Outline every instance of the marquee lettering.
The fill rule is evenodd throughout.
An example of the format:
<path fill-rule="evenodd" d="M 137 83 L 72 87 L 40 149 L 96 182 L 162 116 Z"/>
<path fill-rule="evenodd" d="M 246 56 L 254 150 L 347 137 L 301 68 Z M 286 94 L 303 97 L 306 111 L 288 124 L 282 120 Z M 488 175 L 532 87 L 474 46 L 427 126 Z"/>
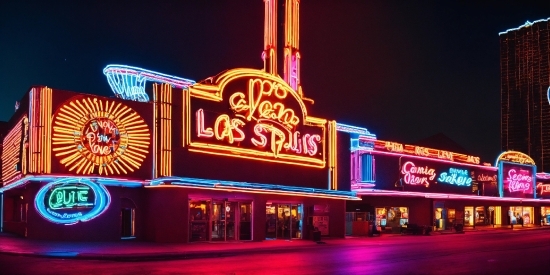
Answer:
<path fill-rule="evenodd" d="M 51 193 L 49 197 L 49 207 L 52 209 L 64 209 L 77 207 L 79 208 L 84 207 L 88 207 L 93 206 L 94 203 L 88 202 L 88 192 L 90 191 L 90 187 L 86 186 L 67 186 L 65 187 L 59 187 L 54 189 Z"/>
<path fill-rule="evenodd" d="M 105 118 L 96 117 L 85 124 L 84 129 L 84 135 L 82 138 L 82 143 L 94 154 L 100 156 L 105 156 L 110 154 L 118 149 L 120 136 L 119 131 L 116 125 L 111 119 Z"/>
<path fill-rule="evenodd" d="M 314 156 L 318 154 L 322 139 L 319 134 L 302 133 L 295 128 L 300 124 L 300 119 L 291 108 L 287 107 L 284 102 L 290 95 L 290 90 L 275 81 L 258 78 L 248 80 L 246 92 L 236 92 L 229 96 L 229 104 L 236 117 L 232 117 L 227 114 L 217 114 L 210 118 L 201 107 L 195 112 L 196 126 L 196 136 L 200 138 L 214 138 L 229 145 L 235 144 L 247 140 L 258 149 L 263 150 L 269 149 L 275 157 L 282 153 L 290 153 L 305 156 Z M 206 125 L 206 121 L 214 121 L 214 125 Z M 254 124 L 251 129 L 246 126 L 250 123 Z M 245 127 L 252 130 L 251 133 L 245 131 Z"/>
<path fill-rule="evenodd" d="M 417 155 L 424 156 L 428 156 L 430 155 L 429 150 L 428 148 L 423 147 L 415 146 L 415 154 Z"/>
<path fill-rule="evenodd" d="M 537 189 L 540 189 L 540 194 L 542 195 L 548 193 L 550 193 L 550 184 L 548 184 L 538 183 L 537 185 Z"/>
<path fill-rule="evenodd" d="M 497 180 L 497 175 L 489 175 L 481 174 L 477 176 L 477 181 L 482 182 L 496 182 Z"/>
<path fill-rule="evenodd" d="M 231 109 L 237 113 L 245 116 L 246 120 L 250 121 L 253 119 L 266 119 L 276 121 L 280 123 L 289 129 L 297 126 L 300 120 L 295 114 L 293 110 L 288 108 L 281 102 L 274 102 L 274 100 L 284 100 L 288 95 L 288 91 L 275 82 L 261 79 L 250 79 L 248 86 L 248 99 L 243 92 L 237 92 L 230 96 L 229 101 Z"/>
<path fill-rule="evenodd" d="M 518 173 L 515 169 L 510 169 L 508 172 L 508 176 L 506 180 L 508 181 L 508 187 L 510 191 L 511 192 L 528 191 L 531 187 L 532 181 L 532 177 L 529 175 L 522 174 Z"/>
<path fill-rule="evenodd" d="M 472 180 L 467 169 L 462 169 L 450 168 L 448 172 L 442 172 L 439 177 L 438 180 L 439 182 L 446 183 L 459 186 L 471 186 Z"/>
<path fill-rule="evenodd" d="M 447 151 L 439 150 L 438 153 L 438 158 L 442 159 L 446 159 L 452 161 L 453 161 L 453 153 Z"/>
<path fill-rule="evenodd" d="M 284 150 L 290 151 L 299 154 L 313 156 L 317 154 L 321 139 L 320 135 L 314 134 L 315 135 L 307 134 L 301 135 L 300 131 L 292 131 L 281 124 L 264 119 L 260 119 L 254 126 L 254 133 L 250 138 L 251 143 L 258 148 L 262 148 L 266 147 L 269 140 L 271 152 L 276 156 Z M 229 144 L 242 141 L 246 139 L 246 135 L 242 128 L 246 123 L 242 120 L 238 118 L 231 118 L 225 114 L 219 115 L 216 119 L 214 127 L 205 128 L 204 123 L 205 116 L 203 108 L 196 111 L 197 136 L 204 137 L 210 137 L 214 136 L 218 140 L 227 142 Z"/>
<path fill-rule="evenodd" d="M 394 152 L 398 152 L 402 153 L 404 151 L 403 144 L 392 142 L 385 142 L 385 148 L 389 151 Z"/>
<path fill-rule="evenodd" d="M 35 207 L 40 215 L 51 222 L 65 224 L 74 224 L 78 222 L 83 222 L 95 218 L 106 210 L 110 203 L 110 196 L 106 188 L 100 184 L 94 183 L 88 179 L 76 178 L 65 178 L 48 183 L 39 190 L 35 198 Z"/>
<path fill-rule="evenodd" d="M 422 167 L 416 167 L 414 163 L 409 161 L 402 166 L 401 173 L 403 175 L 403 179 L 406 184 L 415 185 L 424 185 L 429 188 L 430 181 L 434 179 L 436 175 L 435 170 L 426 166 Z"/>

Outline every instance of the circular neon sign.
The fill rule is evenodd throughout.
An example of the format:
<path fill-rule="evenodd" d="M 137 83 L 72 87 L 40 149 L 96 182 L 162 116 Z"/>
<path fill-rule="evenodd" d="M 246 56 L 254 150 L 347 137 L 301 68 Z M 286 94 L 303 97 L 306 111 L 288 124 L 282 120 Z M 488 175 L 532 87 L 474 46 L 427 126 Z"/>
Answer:
<path fill-rule="evenodd" d="M 120 144 L 120 132 L 115 122 L 108 118 L 94 118 L 85 123 L 83 129 L 83 135 L 81 135 L 81 144 L 89 151 L 98 156 L 107 156 L 117 151 Z"/>
<path fill-rule="evenodd" d="M 35 200 L 35 207 L 40 215 L 51 222 L 63 224 L 71 224 L 88 221 L 102 214 L 108 207 L 110 203 L 110 196 L 106 188 L 87 179 L 64 178 L 50 183 L 41 188 L 37 194 Z"/>
<path fill-rule="evenodd" d="M 122 104 L 114 101 L 91 97 L 82 98 L 77 97 L 64 104 L 57 110 L 53 120 L 53 126 L 52 149 L 61 162 L 68 170 L 77 174 L 121 175 L 133 172 L 139 168 L 149 152 L 150 138 L 150 132 L 148 126 L 140 115 L 132 109 Z"/>

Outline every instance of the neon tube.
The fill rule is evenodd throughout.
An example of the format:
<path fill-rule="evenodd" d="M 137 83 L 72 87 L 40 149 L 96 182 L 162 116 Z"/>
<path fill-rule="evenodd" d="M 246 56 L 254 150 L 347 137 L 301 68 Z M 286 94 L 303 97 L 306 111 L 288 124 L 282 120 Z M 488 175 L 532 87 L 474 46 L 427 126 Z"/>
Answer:
<path fill-rule="evenodd" d="M 369 137 L 370 138 L 376 139 L 376 135 L 372 133 L 369 132 L 366 128 L 348 125 L 341 123 L 336 123 L 336 127 L 337 131 L 349 133 L 357 134 Z"/>
<path fill-rule="evenodd" d="M 107 186 L 113 186 L 133 188 L 137 188 L 142 187 L 149 183 L 145 181 L 135 180 L 129 180 L 116 178 L 96 177 L 92 177 L 80 176 L 76 179 L 86 179 L 91 181 L 95 181 L 100 184 Z M 31 181 L 44 181 L 46 182 L 53 181 L 65 178 L 71 178 L 75 179 L 74 175 L 35 175 L 28 175 L 23 178 L 18 180 L 13 183 L 0 188 L 0 194 L 8 190 L 13 189 L 26 184 Z"/>
<path fill-rule="evenodd" d="M 166 177 L 157 179 L 150 181 L 150 187 L 159 186 L 178 185 L 178 186 L 198 188 L 225 191 L 235 191 L 255 193 L 261 193 L 287 195 L 291 195 L 339 199 L 358 200 L 354 192 L 322 189 L 289 186 L 269 184 L 251 183 L 244 182 L 226 181 L 179 177 Z"/>
<path fill-rule="evenodd" d="M 100 184 L 94 183 L 88 179 L 78 178 L 80 179 L 68 178 L 64 178 L 49 183 L 40 189 L 37 194 L 35 200 L 35 207 L 40 215 L 44 218 L 54 223 L 69 225 L 75 224 L 79 222 L 83 222 L 88 221 L 97 217 L 105 212 L 109 206 L 111 199 L 108 190 Z M 85 185 L 93 190 L 94 196 L 93 209 L 83 215 L 82 212 L 68 214 L 64 213 L 62 214 L 45 207 L 45 197 L 47 192 L 56 185 L 72 184 L 75 183 Z"/>
<path fill-rule="evenodd" d="M 357 151 L 361 153 L 376 154 L 386 155 L 397 156 L 401 156 L 409 158 L 413 158 L 431 161 L 433 161 L 456 165 L 473 167 L 481 169 L 491 170 L 493 171 L 497 171 L 498 169 L 497 167 L 480 165 L 471 164 L 459 162 L 449 161 L 450 160 L 437 159 L 426 157 L 421 156 L 409 155 L 398 153 L 387 152 L 372 150 L 374 151 L 368 150 L 359 150 Z"/>
<path fill-rule="evenodd" d="M 518 30 L 524 27 L 529 27 L 536 23 L 541 22 L 547 21 L 550 20 L 550 18 L 546 18 L 548 19 L 542 19 L 534 21 L 535 22 L 526 21 L 526 23 L 516 28 L 509 29 L 503 32 L 499 32 L 499 35 L 506 34 L 507 32 L 514 31 Z"/>
<path fill-rule="evenodd" d="M 108 80 L 108 82 L 116 96 L 128 100 L 132 100 L 144 102 L 148 102 L 149 98 L 145 90 L 145 85 L 147 80 L 159 83 L 165 83 L 177 88 L 185 89 L 195 83 L 195 81 L 187 79 L 135 67 L 123 65 L 112 64 L 106 66 L 103 71 Z"/>
<path fill-rule="evenodd" d="M 503 198 L 499 197 L 479 196 L 463 195 L 444 193 L 430 193 L 420 192 L 400 191 L 396 191 L 373 189 L 360 189 L 358 190 L 354 190 L 358 196 L 384 196 L 407 197 L 416 197 L 433 198 L 456 199 L 467 199 L 478 200 L 495 201 L 518 202 L 529 202 L 546 203 L 550 203 L 550 199 L 542 199 L 520 198 L 505 197 Z"/>

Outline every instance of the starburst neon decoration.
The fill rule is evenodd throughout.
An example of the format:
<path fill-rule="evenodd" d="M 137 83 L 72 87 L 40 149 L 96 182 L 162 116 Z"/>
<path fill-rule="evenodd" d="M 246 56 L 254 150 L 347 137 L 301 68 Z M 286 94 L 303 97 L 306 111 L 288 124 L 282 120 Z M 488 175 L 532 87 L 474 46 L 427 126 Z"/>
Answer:
<path fill-rule="evenodd" d="M 150 137 L 150 132 L 146 123 L 137 112 L 123 104 L 114 101 L 91 97 L 79 98 L 70 100 L 57 110 L 53 120 L 53 133 L 52 144 L 55 155 L 68 170 L 77 174 L 97 174 L 102 175 L 127 174 L 140 168 L 143 161 L 149 153 Z"/>

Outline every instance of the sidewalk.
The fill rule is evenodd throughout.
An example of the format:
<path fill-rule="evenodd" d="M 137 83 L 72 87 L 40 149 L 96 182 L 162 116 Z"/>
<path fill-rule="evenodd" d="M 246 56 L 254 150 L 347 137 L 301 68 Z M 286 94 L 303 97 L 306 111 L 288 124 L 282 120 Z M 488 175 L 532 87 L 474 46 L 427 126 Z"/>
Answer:
<path fill-rule="evenodd" d="M 336 245 L 353 242 L 369 242 L 378 239 L 367 237 L 348 237 L 340 239 L 324 238 L 318 243 L 308 240 L 277 240 L 224 242 L 180 243 L 158 243 L 133 240 L 124 240 L 112 242 L 66 242 L 31 240 L 8 233 L 0 233 L 0 254 L 36 257 L 69 258 L 80 259 L 122 261 L 144 261 L 207 258 L 211 258 L 251 253 L 268 253 L 290 251 L 295 251 L 303 249 L 314 249 L 322 245 Z M 514 231 L 543 229 L 550 230 L 550 226 L 534 226 L 526 227 L 516 226 L 512 229 L 508 226 L 476 226 L 476 228 L 466 227 L 463 233 L 496 233 L 496 231 Z M 456 234 L 455 231 L 431 231 L 432 236 L 447 234 Z M 380 238 L 393 237 L 399 237 L 401 234 L 382 234 Z"/>
<path fill-rule="evenodd" d="M 158 243 L 133 240 L 125 240 L 110 242 L 67 242 L 51 241 L 31 240 L 8 233 L 0 233 L 0 254 L 36 257 L 69 258 L 82 259 L 125 261 L 183 259 L 204 258 L 209 258 L 251 253 L 269 253 L 280 251 L 307 249 L 313 249 L 321 245 L 326 245 L 325 241 L 318 243 L 308 240 L 265 240 L 260 242 L 250 241 L 220 242 L 182 243 Z M 338 243 L 346 239 L 330 239 L 330 243 Z"/>

